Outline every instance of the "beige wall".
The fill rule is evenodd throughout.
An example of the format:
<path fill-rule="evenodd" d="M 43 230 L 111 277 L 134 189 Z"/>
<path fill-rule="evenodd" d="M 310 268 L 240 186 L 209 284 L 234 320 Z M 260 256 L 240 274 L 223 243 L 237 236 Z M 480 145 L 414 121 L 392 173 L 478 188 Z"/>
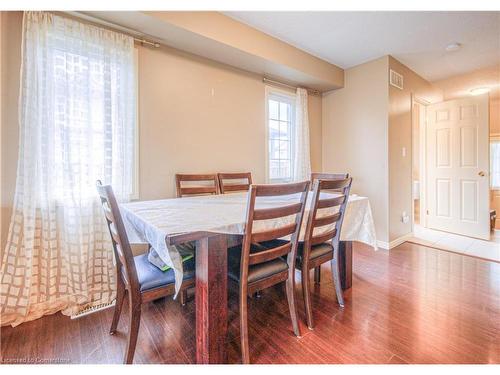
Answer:
<path fill-rule="evenodd" d="M 193 12 L 173 11 L 162 11 L 158 12 L 144 12 L 149 18 L 149 26 L 158 24 L 159 33 L 155 34 L 153 28 L 149 29 L 151 35 L 162 35 L 162 31 L 167 32 L 166 38 L 170 40 L 175 38 L 179 49 L 183 49 L 192 44 L 196 53 L 214 60 L 223 62 L 252 71 L 269 75 L 275 75 L 322 90 L 342 87 L 344 75 L 342 69 L 289 44 L 218 12 L 197 11 Z M 235 50 L 238 54 L 245 53 L 239 58 L 235 58 Z M 254 69 L 250 66 L 255 62 Z M 204 50 L 208 46 L 210 51 Z M 133 18 L 133 13 L 128 16 Z"/>
<path fill-rule="evenodd" d="M 389 238 L 388 207 L 389 192 L 388 183 L 388 82 L 387 78 L 388 56 L 345 70 L 344 88 L 332 91 L 323 95 L 322 111 L 323 115 L 323 170 L 327 172 L 349 172 L 353 178 L 352 192 L 369 197 L 372 208 L 378 240 L 387 242 Z"/>
<path fill-rule="evenodd" d="M 15 188 L 15 180 L 17 167 L 18 139 L 18 121 L 17 104 L 19 92 L 19 72 L 21 60 L 21 36 L 22 12 L 1 12 L 1 26 L 0 30 L 1 46 L 0 54 L 1 66 L 1 82 L 2 90 L 1 105 L 2 109 L 1 114 L 1 200 L 1 231 L 0 235 L 1 249 L 1 253 L 3 251 L 9 224 L 13 197 Z"/>
<path fill-rule="evenodd" d="M 411 218 L 413 201 L 412 196 L 412 96 L 431 103 L 442 101 L 442 91 L 389 55 L 389 68 L 403 75 L 404 79 L 404 89 L 401 90 L 393 86 L 389 85 L 389 170 L 389 242 L 412 232 L 412 222 Z M 407 223 L 402 223 L 402 215 L 404 211 L 411 217 Z M 406 156 L 403 157 L 403 148 L 406 148 Z"/>
<path fill-rule="evenodd" d="M 265 182 L 265 160 L 266 156 L 265 131 L 265 87 L 260 77 L 169 48 L 154 49 L 139 47 L 139 112 L 140 134 L 140 199 L 174 197 L 174 173 L 179 172 L 209 172 L 247 170 L 252 172 L 256 183 Z M 2 92 L 10 94 L 2 97 L 2 230 L 2 250 L 5 242 L 15 186 L 18 144 L 17 104 L 19 80 L 22 13 L 2 13 Z M 321 97 L 309 96 L 309 106 L 312 168 L 318 171 L 322 170 L 321 159 Z"/>
<path fill-rule="evenodd" d="M 322 158 L 322 96 L 314 96 L 310 95 L 308 101 L 308 109 L 310 132 L 310 147 L 311 167 L 312 171 L 323 171 Z"/>
<path fill-rule="evenodd" d="M 247 170 L 252 172 L 256 183 L 265 183 L 266 143 L 265 98 L 265 87 L 260 76 L 250 74 L 166 47 L 159 49 L 139 48 L 140 170 L 140 199 L 150 199 L 175 196 L 174 174 L 178 172 L 207 172 Z M 311 138 L 311 160 L 313 170 L 321 170 L 321 97 L 309 96 L 309 107 Z"/>
<path fill-rule="evenodd" d="M 412 227 L 412 96 L 431 102 L 443 100 L 441 91 L 389 55 L 379 59 L 345 70 L 345 87 L 323 95 L 323 171 L 345 171 L 352 174 L 354 192 L 368 197 L 371 203 L 377 232 L 377 239 L 386 245 L 402 236 L 411 233 Z M 404 76 L 404 89 L 400 90 L 389 85 L 389 69 L 395 70 Z M 403 211 L 411 217 L 407 224 L 402 222 Z M 402 157 L 404 147 L 407 155 Z"/>

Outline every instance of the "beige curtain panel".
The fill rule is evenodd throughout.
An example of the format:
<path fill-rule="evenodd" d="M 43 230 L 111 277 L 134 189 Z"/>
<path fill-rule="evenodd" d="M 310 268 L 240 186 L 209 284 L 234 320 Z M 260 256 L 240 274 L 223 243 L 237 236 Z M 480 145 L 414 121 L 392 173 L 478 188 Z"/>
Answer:
<path fill-rule="evenodd" d="M 115 271 L 111 246 L 95 187 L 96 179 L 112 184 L 117 195 L 123 202 L 131 196 L 133 184 L 134 139 L 136 123 L 136 99 L 134 45 L 131 37 L 44 12 L 26 12 L 23 21 L 23 50 L 21 75 L 19 156 L 14 207 L 7 243 L 1 265 L 1 323 L 15 325 L 58 311 L 69 316 L 88 306 L 112 302 L 115 298 Z"/>

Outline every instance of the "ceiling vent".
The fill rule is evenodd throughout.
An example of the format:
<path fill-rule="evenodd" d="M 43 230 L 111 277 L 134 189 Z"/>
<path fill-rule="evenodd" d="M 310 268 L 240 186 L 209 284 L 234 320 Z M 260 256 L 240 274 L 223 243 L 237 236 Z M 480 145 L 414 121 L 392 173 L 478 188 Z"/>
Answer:
<path fill-rule="evenodd" d="M 400 74 L 390 69 L 390 85 L 391 85 L 401 90 L 403 90 L 403 76 Z"/>

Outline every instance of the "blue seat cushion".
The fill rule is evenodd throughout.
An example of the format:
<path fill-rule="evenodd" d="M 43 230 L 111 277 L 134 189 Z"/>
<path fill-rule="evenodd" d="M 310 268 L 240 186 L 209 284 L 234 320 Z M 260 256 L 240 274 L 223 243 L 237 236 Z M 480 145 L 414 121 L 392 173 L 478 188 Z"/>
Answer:
<path fill-rule="evenodd" d="M 141 292 L 157 288 L 175 283 L 174 269 L 170 269 L 166 271 L 162 271 L 148 261 L 148 257 L 146 253 L 134 257 L 134 261 Z M 183 278 L 185 280 L 192 279 L 195 274 L 195 262 L 193 258 L 183 262 L 183 271 L 184 269 Z"/>
<path fill-rule="evenodd" d="M 262 263 L 249 266 L 248 279 L 249 284 L 269 277 L 288 269 L 287 261 L 281 258 L 277 258 L 272 260 Z M 241 246 L 239 246 L 228 249 L 228 274 L 230 278 L 238 282 L 239 282 L 240 278 Z M 267 242 L 258 246 L 252 245 L 251 250 L 252 253 L 257 252 L 267 245 Z"/>
<path fill-rule="evenodd" d="M 331 254 L 333 259 L 333 246 L 329 243 L 325 242 L 311 247 L 310 256 L 309 260 L 310 259 L 312 260 L 329 253 Z M 296 265 L 299 267 L 301 266 L 303 258 L 304 244 L 303 242 L 299 242 L 298 246 L 297 253 Z"/>

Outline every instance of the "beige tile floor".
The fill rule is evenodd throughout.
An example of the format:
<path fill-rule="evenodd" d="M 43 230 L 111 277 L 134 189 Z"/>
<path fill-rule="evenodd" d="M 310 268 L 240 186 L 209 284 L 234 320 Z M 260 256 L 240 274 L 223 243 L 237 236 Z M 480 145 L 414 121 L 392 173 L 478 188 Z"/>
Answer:
<path fill-rule="evenodd" d="M 445 232 L 425 228 L 419 225 L 415 225 L 413 236 L 409 241 L 424 245 L 441 249 L 478 257 L 498 262 L 500 262 L 500 230 L 493 231 L 490 241 L 481 240 Z"/>

